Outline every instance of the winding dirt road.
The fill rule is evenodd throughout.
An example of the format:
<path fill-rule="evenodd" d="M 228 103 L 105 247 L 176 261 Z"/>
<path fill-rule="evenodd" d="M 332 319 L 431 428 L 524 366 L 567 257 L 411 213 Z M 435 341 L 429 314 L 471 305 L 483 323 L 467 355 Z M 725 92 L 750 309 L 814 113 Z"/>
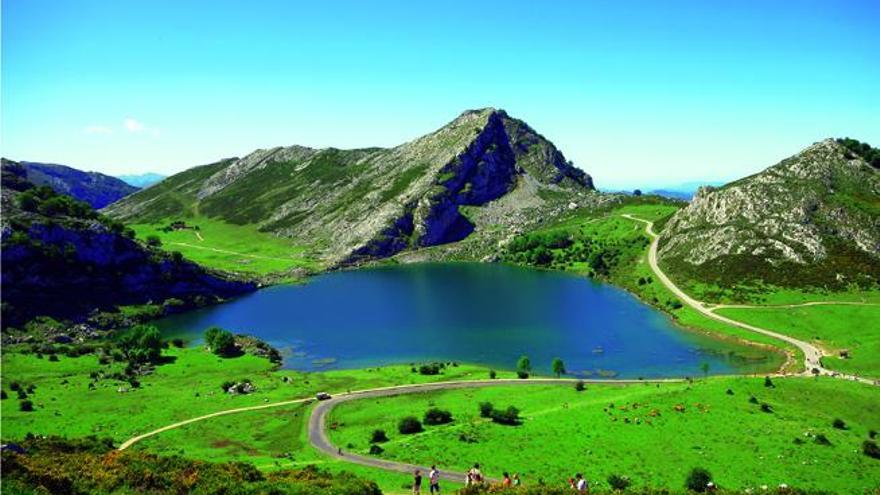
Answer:
<path fill-rule="evenodd" d="M 700 313 L 715 320 L 753 332 L 761 334 L 789 343 L 802 351 L 805 357 L 804 365 L 806 370 L 801 375 L 810 376 L 814 374 L 818 374 L 859 381 L 867 384 L 878 385 L 877 381 L 855 376 L 840 373 L 824 368 L 820 359 L 825 355 L 821 349 L 812 344 L 787 335 L 732 319 L 714 312 L 714 310 L 726 307 L 736 307 L 725 305 L 710 305 L 691 297 L 683 291 L 660 269 L 657 259 L 659 236 L 653 229 L 653 222 L 627 214 L 622 214 L 625 218 L 646 224 L 645 230 L 651 239 L 651 243 L 648 255 L 648 262 L 653 272 L 668 289 L 685 304 L 691 307 Z M 815 303 L 805 303 L 805 305 L 833 304 L 829 302 L 817 302 Z"/>

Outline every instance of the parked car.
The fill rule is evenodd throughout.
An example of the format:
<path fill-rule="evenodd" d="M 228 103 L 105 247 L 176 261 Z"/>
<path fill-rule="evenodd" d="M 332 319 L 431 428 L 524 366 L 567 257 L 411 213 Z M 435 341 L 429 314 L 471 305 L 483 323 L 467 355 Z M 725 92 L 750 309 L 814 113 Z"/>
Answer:
<path fill-rule="evenodd" d="M 317 401 L 318 400 L 326 400 L 331 399 L 331 395 L 325 392 L 320 392 L 316 394 Z"/>

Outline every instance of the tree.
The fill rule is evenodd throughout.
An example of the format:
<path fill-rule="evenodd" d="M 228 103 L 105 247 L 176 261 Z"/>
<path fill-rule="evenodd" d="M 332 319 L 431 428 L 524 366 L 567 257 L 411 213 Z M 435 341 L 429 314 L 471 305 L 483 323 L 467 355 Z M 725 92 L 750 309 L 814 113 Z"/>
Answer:
<path fill-rule="evenodd" d="M 444 424 L 452 422 L 452 414 L 450 411 L 444 410 L 437 408 L 432 408 L 427 410 L 424 416 L 424 424 L 429 425 L 437 425 Z"/>
<path fill-rule="evenodd" d="M 146 238 L 146 242 L 148 246 L 153 247 L 160 247 L 162 244 L 161 238 L 159 236 L 152 234 L 154 235 L 148 235 Z"/>
<path fill-rule="evenodd" d="M 709 370 L 710 370 L 710 364 L 705 361 L 701 363 L 700 368 L 704 375 L 704 379 L 707 378 Z"/>
<path fill-rule="evenodd" d="M 126 359 L 130 364 L 157 363 L 161 355 L 162 344 L 161 335 L 155 326 L 147 325 L 136 325 L 130 330 L 119 337 L 119 347 Z"/>
<path fill-rule="evenodd" d="M 378 443 L 387 442 L 388 438 L 385 431 L 380 429 L 372 431 L 371 443 Z"/>
<path fill-rule="evenodd" d="M 559 358 L 554 358 L 552 362 L 552 372 L 556 375 L 558 379 L 561 375 L 567 373 L 563 361 Z"/>
<path fill-rule="evenodd" d="M 402 419 L 401 419 L 398 425 L 398 429 L 401 434 L 409 434 L 418 433 L 424 430 L 421 423 L 416 417 L 412 416 L 408 416 Z"/>
<path fill-rule="evenodd" d="M 529 357 L 524 355 L 519 358 L 517 365 L 517 373 L 520 378 L 527 378 L 531 370 L 531 363 Z"/>
<path fill-rule="evenodd" d="M 520 425 L 519 410 L 515 406 L 510 406 L 504 410 L 493 410 L 491 416 L 493 422 L 506 425 Z"/>
<path fill-rule="evenodd" d="M 642 191 L 640 189 L 636 189 L 633 191 L 633 195 L 638 197 L 642 195 Z"/>
<path fill-rule="evenodd" d="M 210 327 L 205 333 L 205 343 L 214 354 L 226 357 L 235 355 L 237 349 L 234 336 L 230 331 L 217 327 Z"/>
<path fill-rule="evenodd" d="M 693 468 L 688 475 L 686 480 L 685 487 L 690 490 L 701 493 L 707 491 L 709 482 L 711 482 L 711 474 L 706 469 L 700 468 Z"/>

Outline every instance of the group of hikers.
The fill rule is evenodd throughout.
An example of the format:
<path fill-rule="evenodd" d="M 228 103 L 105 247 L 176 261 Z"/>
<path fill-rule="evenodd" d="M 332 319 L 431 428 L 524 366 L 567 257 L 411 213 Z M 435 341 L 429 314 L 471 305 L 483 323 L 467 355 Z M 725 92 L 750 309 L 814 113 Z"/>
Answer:
<path fill-rule="evenodd" d="M 481 485 L 487 482 L 481 471 L 479 463 L 477 463 L 466 473 L 465 480 L 465 486 L 470 486 Z M 440 471 L 432 464 L 428 475 L 429 487 L 429 494 L 440 494 Z M 577 473 L 574 478 L 568 480 L 569 486 L 577 493 L 587 494 L 590 486 L 581 473 Z M 515 472 L 511 477 L 508 472 L 504 472 L 500 486 L 505 488 L 520 486 L 521 482 L 519 474 Z M 421 470 L 415 469 L 413 477 L 413 495 L 421 495 L 422 477 Z"/>

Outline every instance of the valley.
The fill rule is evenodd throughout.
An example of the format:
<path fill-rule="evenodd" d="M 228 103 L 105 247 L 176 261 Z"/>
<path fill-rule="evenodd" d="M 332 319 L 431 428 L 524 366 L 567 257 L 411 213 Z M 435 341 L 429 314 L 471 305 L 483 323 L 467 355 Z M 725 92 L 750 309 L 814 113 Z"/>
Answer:
<path fill-rule="evenodd" d="M 772 170 L 773 177 L 700 191 L 691 204 L 659 197 L 602 193 L 543 136 L 500 109 L 466 111 L 444 128 L 397 147 L 348 150 L 281 147 L 189 169 L 95 212 L 75 202 L 56 208 L 53 193 L 33 188 L 12 163 L 4 163 L 4 208 L 15 213 L 4 240 L 3 442 L 39 442 L 39 437 L 102 438 L 128 455 L 250 464 L 266 476 L 297 477 L 297 470 L 317 466 L 330 476 L 373 480 L 384 493 L 406 493 L 411 465 L 441 464 L 449 488 L 461 488 L 457 474 L 479 461 L 494 480 L 503 469 L 518 472 L 527 484 L 563 480 L 573 465 L 584 465 L 597 490 L 611 490 L 610 475 L 624 475 L 640 486 L 677 490 L 692 467 L 705 467 L 733 492 L 788 483 L 804 490 L 861 491 L 879 483 L 869 453 L 876 431 L 880 306 L 874 224 L 866 220 L 876 202 L 876 170 L 835 141 L 823 141 Z M 773 233 L 742 192 L 790 179 L 792 169 L 842 183 L 826 208 L 820 187 L 799 223 L 820 218 L 796 240 Z M 6 268 L 14 255 L 28 257 L 54 291 L 77 290 L 101 280 L 138 281 L 70 308 L 57 299 L 40 306 L 20 281 L 16 300 L 5 296 L 10 273 L 33 285 L 35 278 Z M 397 435 L 398 420 L 434 407 L 450 411 L 454 420 L 405 437 Z M 506 426 L 478 413 L 481 401 L 518 409 L 519 419 Z M 238 334 L 225 355 L 211 344 L 204 331 L 218 326 Z M 835 463 L 840 476 L 824 477 L 817 466 Z M 153 346 L 149 359 L 132 352 L 130 345 Z M 94 220 L 110 243 L 91 240 Z M 374 429 L 384 429 L 389 441 L 369 442 Z M 61 224 L 65 233 L 59 238 L 40 229 Z M 847 223 L 838 231 L 816 211 Z M 315 393 L 328 392 L 335 398 L 316 406 Z M 65 280 L 50 276 L 60 265 L 72 275 Z M 386 395 L 385 388 L 399 386 L 407 393 Z M 669 441 L 683 447 L 669 456 Z M 147 260 L 147 273 L 131 259 Z"/>

